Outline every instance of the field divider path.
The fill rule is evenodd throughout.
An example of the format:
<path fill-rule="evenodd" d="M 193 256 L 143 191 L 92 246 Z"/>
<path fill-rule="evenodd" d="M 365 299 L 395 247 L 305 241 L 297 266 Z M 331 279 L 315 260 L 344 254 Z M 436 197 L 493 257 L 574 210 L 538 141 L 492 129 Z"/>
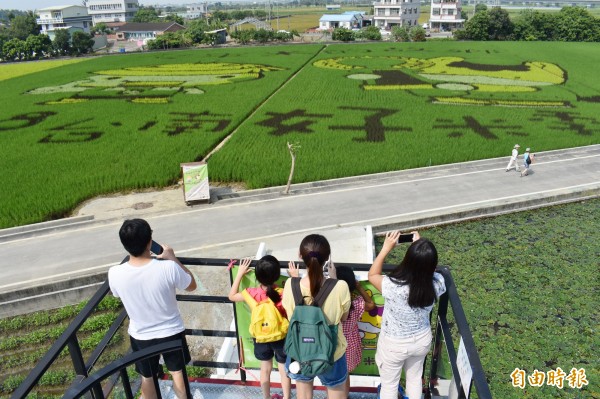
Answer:
<path fill-rule="evenodd" d="M 295 72 L 268 96 L 245 118 L 220 142 L 204 157 L 203 161 L 207 161 L 213 154 L 220 150 L 239 129 L 244 123 L 250 119 L 273 97 L 286 87 L 288 83 L 294 79 L 298 74 L 324 50 L 328 46 L 324 45 L 319 50 L 303 64 L 299 67 L 297 71 Z"/>

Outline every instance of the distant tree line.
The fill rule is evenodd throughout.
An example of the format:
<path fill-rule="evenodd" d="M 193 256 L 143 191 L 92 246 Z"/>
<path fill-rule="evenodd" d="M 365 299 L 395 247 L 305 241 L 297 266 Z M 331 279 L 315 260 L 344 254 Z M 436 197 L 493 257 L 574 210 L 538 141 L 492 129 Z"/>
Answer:
<path fill-rule="evenodd" d="M 269 42 L 285 42 L 293 40 L 293 36 L 299 36 L 298 32 L 294 30 L 290 32 L 284 31 L 280 31 L 276 32 L 271 30 L 259 29 L 246 29 L 242 30 L 238 30 L 230 33 L 231 38 L 235 39 L 239 44 L 248 44 L 252 42 L 263 44 Z"/>
<path fill-rule="evenodd" d="M 465 23 L 464 29 L 454 31 L 454 37 L 458 40 L 471 40 L 486 41 L 490 40 L 535 41 L 596 42 L 600 42 L 600 18 L 596 18 L 585 9 L 581 7 L 565 7 L 556 13 L 550 13 L 529 9 L 522 11 L 511 21 L 507 11 L 501 8 L 496 7 L 489 9 L 483 4 L 477 4 L 474 16 Z"/>
<path fill-rule="evenodd" d="M 85 54 L 91 51 L 94 42 L 91 35 L 80 31 L 75 32 L 71 35 L 69 31 L 65 29 L 56 30 L 54 40 L 50 40 L 48 36 L 40 33 L 40 29 L 36 22 L 36 16 L 31 10 L 21 14 L 12 12 L 0 13 L 7 19 L 1 20 L 3 24 L 0 28 L 0 61 L 23 61 L 60 56 Z"/>

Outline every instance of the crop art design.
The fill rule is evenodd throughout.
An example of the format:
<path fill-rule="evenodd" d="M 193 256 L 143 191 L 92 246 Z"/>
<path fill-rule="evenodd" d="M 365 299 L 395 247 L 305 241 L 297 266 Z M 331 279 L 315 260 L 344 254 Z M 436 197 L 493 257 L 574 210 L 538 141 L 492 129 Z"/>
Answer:
<path fill-rule="evenodd" d="M 257 64 L 207 63 L 203 64 L 173 64 L 135 67 L 108 70 L 96 71 L 89 78 L 68 83 L 61 85 L 38 88 L 27 92 L 33 95 L 66 93 L 70 95 L 61 99 L 49 101 L 43 104 L 71 104 L 85 102 L 98 99 L 121 99 L 140 104 L 166 104 L 173 95 L 180 93 L 187 95 L 200 95 L 204 93 L 201 87 L 235 83 L 263 78 L 265 72 L 281 70 L 281 68 Z"/>
<path fill-rule="evenodd" d="M 428 59 L 423 59 L 408 57 L 365 57 L 343 57 L 318 60 L 312 64 L 319 68 L 347 71 L 347 78 L 363 81 L 361 88 L 366 91 L 400 91 L 418 96 L 427 96 L 433 104 L 448 104 L 520 107 L 570 107 L 569 101 L 561 101 L 533 100 L 530 95 L 541 91 L 546 87 L 565 84 L 568 74 L 556 64 L 536 61 L 512 65 L 500 65 L 471 63 L 460 57 L 439 57 Z M 521 94 L 531 94 L 522 100 L 513 98 Z"/>

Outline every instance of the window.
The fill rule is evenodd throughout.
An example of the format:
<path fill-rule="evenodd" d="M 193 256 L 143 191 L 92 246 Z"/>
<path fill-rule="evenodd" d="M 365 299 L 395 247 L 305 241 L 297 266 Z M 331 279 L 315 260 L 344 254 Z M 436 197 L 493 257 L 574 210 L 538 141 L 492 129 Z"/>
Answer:
<path fill-rule="evenodd" d="M 454 15 L 454 10 L 452 9 L 448 9 L 448 15 Z"/>
<path fill-rule="evenodd" d="M 440 15 L 440 8 L 433 8 L 432 11 L 432 15 Z"/>

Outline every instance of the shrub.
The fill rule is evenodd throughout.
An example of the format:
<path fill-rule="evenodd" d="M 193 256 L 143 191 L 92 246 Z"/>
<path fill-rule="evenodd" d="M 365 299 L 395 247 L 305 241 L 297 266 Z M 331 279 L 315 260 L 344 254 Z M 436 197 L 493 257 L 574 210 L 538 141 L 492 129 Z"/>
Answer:
<path fill-rule="evenodd" d="M 413 42 L 422 42 L 426 41 L 426 32 L 424 28 L 420 26 L 415 26 L 411 28 L 409 33 L 410 37 Z"/>
<path fill-rule="evenodd" d="M 346 28 L 335 28 L 332 34 L 332 40 L 341 41 L 346 42 L 355 40 L 354 33 L 354 32 Z"/>
<path fill-rule="evenodd" d="M 404 26 L 393 26 L 391 30 L 391 35 L 394 41 L 399 42 L 406 42 L 410 41 L 410 37 L 408 28 Z"/>

